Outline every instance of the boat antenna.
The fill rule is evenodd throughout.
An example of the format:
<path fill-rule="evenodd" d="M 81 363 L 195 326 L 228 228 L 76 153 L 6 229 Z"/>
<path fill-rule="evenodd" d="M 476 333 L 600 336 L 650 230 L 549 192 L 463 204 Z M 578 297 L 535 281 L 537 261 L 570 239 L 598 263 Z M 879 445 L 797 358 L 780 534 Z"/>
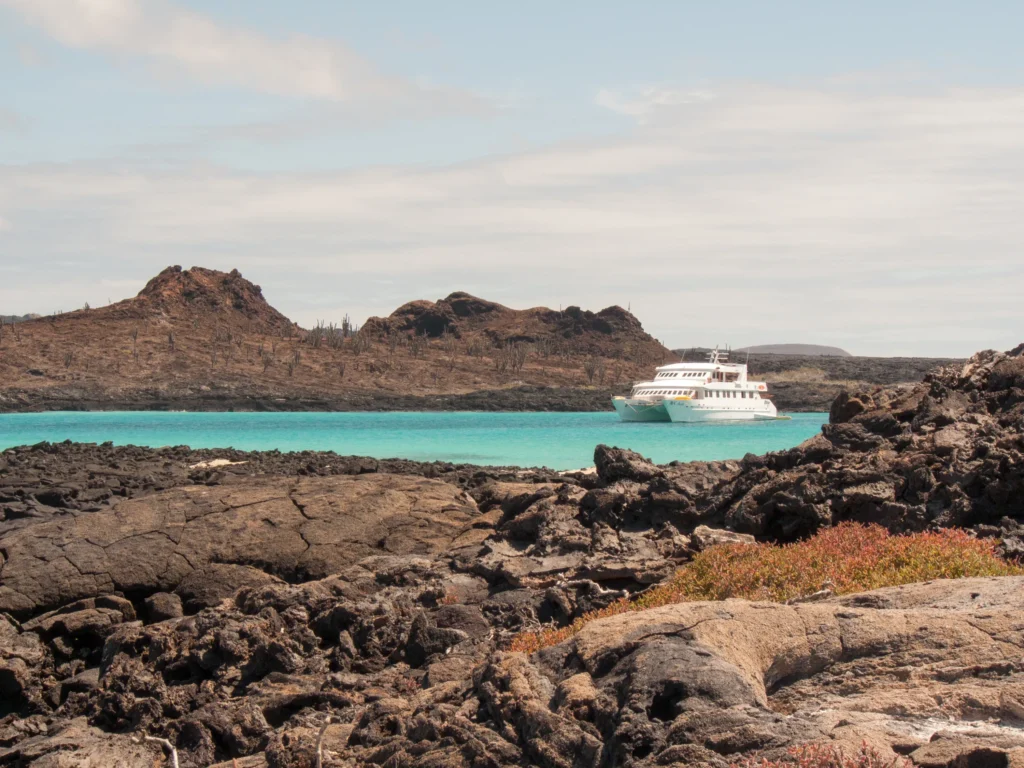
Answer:
<path fill-rule="evenodd" d="M 749 346 L 746 351 L 746 355 L 745 364 L 746 366 L 749 362 L 749 358 L 750 352 Z"/>

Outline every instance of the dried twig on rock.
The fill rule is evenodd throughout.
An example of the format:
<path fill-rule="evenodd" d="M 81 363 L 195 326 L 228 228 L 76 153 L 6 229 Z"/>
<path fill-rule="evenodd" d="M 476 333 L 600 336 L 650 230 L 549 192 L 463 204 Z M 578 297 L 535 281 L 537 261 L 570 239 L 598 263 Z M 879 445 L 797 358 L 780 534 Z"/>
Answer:
<path fill-rule="evenodd" d="M 179 768 L 178 754 L 176 748 L 169 740 L 162 738 L 145 735 L 142 738 L 138 739 L 139 743 L 146 742 L 151 742 L 160 745 L 170 756 L 170 761 L 173 768 Z"/>

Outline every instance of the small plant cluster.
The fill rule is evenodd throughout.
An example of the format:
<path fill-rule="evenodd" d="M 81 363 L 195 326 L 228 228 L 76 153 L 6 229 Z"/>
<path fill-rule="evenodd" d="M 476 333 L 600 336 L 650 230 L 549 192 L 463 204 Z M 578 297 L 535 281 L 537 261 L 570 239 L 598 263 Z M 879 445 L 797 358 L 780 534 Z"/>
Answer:
<path fill-rule="evenodd" d="M 913 764 L 908 758 L 898 756 L 888 760 L 867 744 L 863 744 L 855 754 L 849 754 L 835 746 L 824 744 L 804 744 L 790 749 L 784 758 L 772 761 L 763 758 L 759 760 L 750 758 L 731 764 L 732 768 L 912 768 Z"/>
<path fill-rule="evenodd" d="M 669 580 L 633 600 L 623 598 L 602 609 L 584 615 L 566 627 L 521 633 L 514 638 L 510 649 L 529 653 L 561 642 L 577 634 L 587 623 L 600 618 L 683 602 L 737 598 L 780 602 L 809 595 L 826 587 L 838 595 L 935 579 L 1019 575 L 1024 574 L 1023 567 L 1006 561 L 997 554 L 995 539 L 976 539 L 958 528 L 894 536 L 881 526 L 846 523 L 822 531 L 807 540 L 785 545 L 759 544 L 735 544 L 712 547 L 700 553 Z"/>
<path fill-rule="evenodd" d="M 584 371 L 587 378 L 588 384 L 592 384 L 596 381 L 601 384 L 604 383 L 607 372 L 606 364 L 603 359 L 595 355 L 591 355 L 583 364 Z"/>
<path fill-rule="evenodd" d="M 508 341 L 503 347 L 499 348 L 492 359 L 496 371 L 500 373 L 510 372 L 516 374 L 522 371 L 529 354 L 529 348 L 525 343 Z"/>
<path fill-rule="evenodd" d="M 355 328 L 346 314 L 340 326 L 333 323 L 328 324 L 323 321 L 317 321 L 316 326 L 307 333 L 304 340 L 306 344 L 314 348 L 326 347 L 333 350 L 339 350 L 343 349 L 345 339 L 355 335 Z"/>

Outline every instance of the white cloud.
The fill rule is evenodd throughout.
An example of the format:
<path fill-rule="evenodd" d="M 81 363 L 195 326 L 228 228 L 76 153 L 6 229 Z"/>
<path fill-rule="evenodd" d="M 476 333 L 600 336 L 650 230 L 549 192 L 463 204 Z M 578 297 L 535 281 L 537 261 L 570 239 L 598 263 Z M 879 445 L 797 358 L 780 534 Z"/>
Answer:
<path fill-rule="evenodd" d="M 0 234 L 8 231 L 12 229 L 10 222 L 6 219 L 0 215 Z"/>
<path fill-rule="evenodd" d="M 681 103 L 618 139 L 576 143 L 441 168 L 396 167 L 344 172 L 252 174 L 206 167 L 160 172 L 122 167 L 9 166 L 0 173 L 0 208 L 18 219 L 4 254 L 40 274 L 55 265 L 92 281 L 102 258 L 104 273 L 143 279 L 168 263 L 239 267 L 288 313 L 308 324 L 321 314 L 309 297 L 331 296 L 331 304 L 380 314 L 409 298 L 438 296 L 463 287 L 518 306 L 628 303 L 655 335 L 673 344 L 799 342 L 836 343 L 861 353 L 965 354 L 984 346 L 1008 347 L 1020 341 L 1020 296 L 1024 288 L 1024 218 L 1024 89 L 967 89 L 894 94 L 747 85 L 716 89 L 715 98 Z M 32 287 L 7 281 L 0 289 L 0 303 L 25 312 Z"/>
<path fill-rule="evenodd" d="M 205 84 L 235 86 L 267 93 L 356 104 L 372 104 L 382 109 L 413 110 L 480 110 L 482 101 L 469 93 L 426 85 L 382 73 L 361 56 L 336 41 L 296 35 L 278 40 L 244 28 L 227 26 L 210 17 L 163 0 L 0 0 L 0 6 L 9 8 L 66 46 L 145 58 L 160 67 Z"/>
<path fill-rule="evenodd" d="M 623 89 L 600 89 L 594 99 L 597 105 L 618 113 L 635 118 L 641 124 L 649 122 L 658 112 L 711 99 L 714 94 L 705 90 L 684 90 L 652 85 Z"/>

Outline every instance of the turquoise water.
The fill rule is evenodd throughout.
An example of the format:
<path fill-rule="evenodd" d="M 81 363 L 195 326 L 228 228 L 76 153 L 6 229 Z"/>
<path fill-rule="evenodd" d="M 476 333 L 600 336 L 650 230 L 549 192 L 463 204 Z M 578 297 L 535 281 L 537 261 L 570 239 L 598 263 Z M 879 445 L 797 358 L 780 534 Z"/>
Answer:
<path fill-rule="evenodd" d="M 601 443 L 630 448 L 658 462 L 725 459 L 793 447 L 818 432 L 829 416 L 823 413 L 794 414 L 792 420 L 730 425 L 689 425 L 665 423 L 621 423 L 614 413 L 486 413 L 470 412 L 296 413 L 93 412 L 52 412 L 0 415 L 0 449 L 45 441 L 111 442 L 155 447 L 185 444 L 194 448 L 233 448 L 247 450 L 332 450 L 340 454 L 428 461 L 435 460 L 493 465 L 545 466 L 559 470 L 592 466 L 594 446 Z"/>

